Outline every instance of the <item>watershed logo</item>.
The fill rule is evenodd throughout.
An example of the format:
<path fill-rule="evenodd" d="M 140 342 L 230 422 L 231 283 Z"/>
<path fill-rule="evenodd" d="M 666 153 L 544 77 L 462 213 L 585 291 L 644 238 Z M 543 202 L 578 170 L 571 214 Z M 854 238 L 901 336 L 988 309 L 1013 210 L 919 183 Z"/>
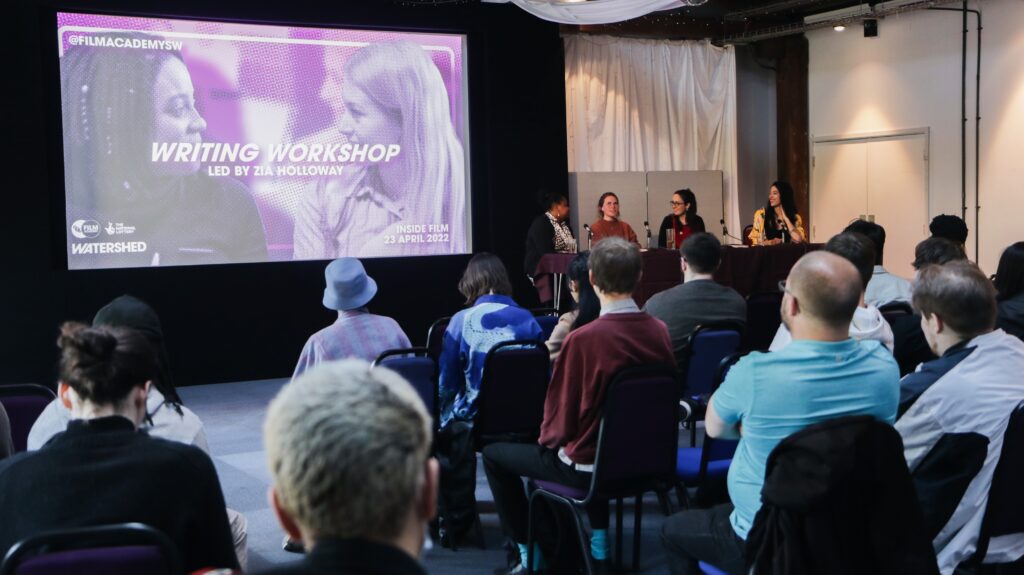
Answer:
<path fill-rule="evenodd" d="M 72 223 L 71 228 L 71 233 L 75 238 L 84 239 L 91 239 L 96 237 L 100 234 L 101 228 L 100 224 L 94 220 L 85 220 L 79 219 Z"/>

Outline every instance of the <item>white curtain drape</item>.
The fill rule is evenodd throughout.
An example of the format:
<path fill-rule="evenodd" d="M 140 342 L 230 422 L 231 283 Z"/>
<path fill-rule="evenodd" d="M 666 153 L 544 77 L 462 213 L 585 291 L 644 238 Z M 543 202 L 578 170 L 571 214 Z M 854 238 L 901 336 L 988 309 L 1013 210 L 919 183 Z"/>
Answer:
<path fill-rule="evenodd" d="M 687 5 L 680 0 L 592 0 L 584 2 L 550 2 L 546 0 L 483 0 L 490 3 L 513 3 L 529 13 L 546 20 L 566 24 L 600 24 L 615 23 L 642 16 L 655 11 L 681 8 Z"/>
<path fill-rule="evenodd" d="M 738 207 L 735 51 L 732 47 L 718 48 L 709 42 L 637 40 L 600 36 L 577 35 L 565 37 L 565 75 L 569 169 L 576 172 L 617 171 L 721 170 L 724 174 L 725 219 L 731 233 L 736 234 L 741 228 Z M 711 229 L 718 222 L 706 222 Z"/>

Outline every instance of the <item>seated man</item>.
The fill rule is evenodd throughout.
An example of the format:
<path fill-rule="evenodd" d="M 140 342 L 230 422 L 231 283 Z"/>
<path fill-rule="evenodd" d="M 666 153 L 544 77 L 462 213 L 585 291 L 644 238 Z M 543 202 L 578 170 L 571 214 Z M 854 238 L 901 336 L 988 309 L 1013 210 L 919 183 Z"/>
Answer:
<path fill-rule="evenodd" d="M 728 474 L 728 489 L 732 502 L 704 510 L 684 511 L 667 519 L 661 534 L 667 550 L 672 574 L 701 574 L 696 561 L 705 560 L 730 573 L 742 573 L 745 540 L 762 501 L 760 496 L 769 454 L 782 439 L 809 425 L 848 415 L 871 415 L 885 422 L 894 422 L 898 398 L 898 369 L 891 355 L 878 341 L 850 339 L 849 326 L 862 294 L 862 278 L 850 262 L 834 254 L 820 251 L 804 255 L 789 273 L 780 313 L 794 340 L 780 352 L 752 353 L 735 364 L 708 404 L 705 429 L 710 437 L 741 439 Z"/>
<path fill-rule="evenodd" d="M 859 273 L 862 286 L 867 287 L 871 280 L 875 258 L 873 245 L 867 237 L 857 233 L 845 232 L 832 237 L 825 245 L 825 251 L 841 256 L 854 265 Z M 849 337 L 858 340 L 877 340 L 891 351 L 893 347 L 893 334 L 890 325 L 875 306 L 865 303 L 863 290 L 858 305 L 849 326 Z M 770 346 L 769 351 L 777 351 L 788 345 L 791 340 L 790 334 L 784 322 L 779 328 Z"/>
<path fill-rule="evenodd" d="M 413 388 L 395 373 L 354 359 L 322 365 L 286 385 L 270 405 L 264 427 L 264 441 L 272 477 L 271 503 L 281 525 L 292 538 L 303 541 L 308 553 L 300 562 L 268 569 L 264 574 L 358 573 L 362 575 L 425 575 L 417 559 L 424 543 L 426 523 L 432 519 L 436 510 L 439 466 L 430 454 L 432 420 Z"/>
<path fill-rule="evenodd" d="M 895 426 L 903 438 L 906 458 L 925 517 L 926 528 L 933 541 L 941 573 L 952 574 L 960 563 L 970 558 L 975 549 L 993 475 L 1001 453 L 1003 436 L 1011 412 L 1024 398 L 1021 376 L 1024 371 L 1024 343 L 1000 330 L 993 330 L 996 318 L 995 288 L 977 267 L 967 262 L 953 262 L 940 266 L 931 264 L 920 271 L 914 288 L 913 305 L 921 312 L 924 335 L 938 359 L 926 363 L 901 381 L 900 417 Z M 1009 536 L 989 549 L 988 559 L 1008 563 L 1024 555 L 1024 535 Z"/>
<path fill-rule="evenodd" d="M 921 363 L 937 359 L 931 351 L 922 331 L 920 313 L 896 317 L 891 324 L 894 338 L 894 356 L 900 368 L 901 376 L 912 373 Z M 941 265 L 953 261 L 967 261 L 962 246 L 944 238 L 932 237 L 918 243 L 915 249 L 915 259 L 912 264 L 916 272 L 929 264 Z"/>
<path fill-rule="evenodd" d="M 657 294 L 650 298 L 643 310 L 664 322 L 668 328 L 677 363 L 681 363 L 683 352 L 694 329 L 699 325 L 725 321 L 746 324 L 746 302 L 734 289 L 714 282 L 713 275 L 721 262 L 721 244 L 714 235 L 707 233 L 697 233 L 686 239 L 680 249 L 682 270 L 684 277 L 683 284 Z"/>
<path fill-rule="evenodd" d="M 338 320 L 310 336 L 302 351 L 292 379 L 321 362 L 353 357 L 372 361 L 385 350 L 411 347 L 409 339 L 395 320 L 388 317 L 371 314 L 366 307 L 378 291 L 376 282 L 368 276 L 359 259 L 346 257 L 332 261 L 325 269 L 326 286 L 324 291 L 323 304 L 326 308 L 338 311 Z"/>
<path fill-rule="evenodd" d="M 668 331 L 662 322 L 640 311 L 631 297 L 643 271 L 639 248 L 622 238 L 612 237 L 601 241 L 594 248 L 589 259 L 591 282 L 601 302 L 600 317 L 567 335 L 554 369 L 544 405 L 544 417 L 538 444 L 495 443 L 483 448 L 483 462 L 504 532 L 519 546 L 521 561 L 511 572 L 525 572 L 528 508 L 528 501 L 521 477 L 544 479 L 584 489 L 590 486 L 601 416 L 600 408 L 609 384 L 616 373 L 629 366 L 649 364 L 672 364 L 674 360 Z M 608 503 L 600 502 L 587 509 L 592 529 L 591 552 L 596 561 L 608 559 Z"/>
<path fill-rule="evenodd" d="M 875 250 L 875 263 L 870 280 L 865 290 L 865 303 L 879 308 L 887 304 L 901 302 L 910 304 L 911 296 L 911 284 L 908 280 L 890 273 L 883 267 L 883 255 L 886 236 L 884 228 L 876 223 L 858 219 L 847 226 L 843 231 L 862 234 L 873 243 Z"/>

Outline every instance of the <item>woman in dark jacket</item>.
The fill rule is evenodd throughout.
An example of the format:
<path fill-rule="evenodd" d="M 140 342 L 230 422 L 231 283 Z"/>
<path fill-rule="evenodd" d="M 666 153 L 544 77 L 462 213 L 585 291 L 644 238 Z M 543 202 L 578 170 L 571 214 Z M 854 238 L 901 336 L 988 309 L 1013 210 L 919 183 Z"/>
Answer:
<path fill-rule="evenodd" d="M 686 238 L 693 234 L 706 231 L 703 219 L 697 215 L 697 201 L 691 189 L 684 188 L 674 192 L 670 203 L 672 212 L 664 218 L 659 229 L 658 246 L 663 248 L 678 249 Z"/>

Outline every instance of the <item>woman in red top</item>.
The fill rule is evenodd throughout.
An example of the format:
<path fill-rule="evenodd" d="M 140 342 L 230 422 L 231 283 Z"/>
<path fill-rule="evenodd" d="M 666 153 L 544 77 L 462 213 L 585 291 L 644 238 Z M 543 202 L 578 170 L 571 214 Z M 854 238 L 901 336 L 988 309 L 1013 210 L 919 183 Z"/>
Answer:
<path fill-rule="evenodd" d="M 697 201 L 691 189 L 682 189 L 673 193 L 672 199 L 670 203 L 672 212 L 664 218 L 659 230 L 658 246 L 663 248 L 676 249 L 680 248 L 684 240 L 693 234 L 706 231 L 703 219 L 697 215 Z"/>
<path fill-rule="evenodd" d="M 599 198 L 598 209 L 602 218 L 591 224 L 592 242 L 594 244 L 607 237 L 621 237 L 638 246 L 640 245 L 634 231 L 628 223 L 619 220 L 619 200 L 613 192 L 606 192 Z"/>

